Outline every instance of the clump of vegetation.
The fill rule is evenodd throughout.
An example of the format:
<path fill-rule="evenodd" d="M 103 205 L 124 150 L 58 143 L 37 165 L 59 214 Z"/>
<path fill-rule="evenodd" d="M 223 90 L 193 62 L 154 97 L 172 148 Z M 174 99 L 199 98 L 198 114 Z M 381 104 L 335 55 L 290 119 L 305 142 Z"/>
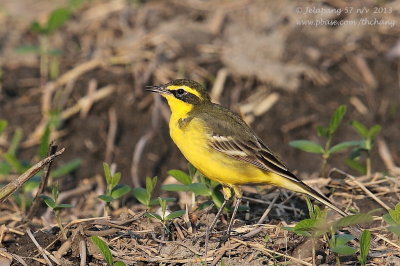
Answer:
<path fill-rule="evenodd" d="M 130 187 L 126 185 L 120 184 L 119 183 L 121 177 L 121 173 L 120 172 L 114 173 L 111 172 L 110 167 L 107 163 L 103 163 L 103 167 L 105 178 L 107 184 L 106 193 L 102 195 L 99 195 L 98 198 L 99 198 L 106 203 L 105 210 L 104 209 L 105 216 L 107 216 L 109 212 L 111 202 L 121 197 L 131 191 Z"/>
<path fill-rule="evenodd" d="M 7 151 L 4 152 L 0 151 L 0 178 L 8 176 L 12 174 L 21 174 L 23 173 L 32 166 L 29 162 L 18 158 L 18 152 L 23 136 L 21 128 L 17 128 L 11 138 Z M 26 212 L 27 208 L 31 205 L 33 198 L 32 191 L 39 185 L 43 171 L 41 171 L 24 184 L 22 188 L 19 192 L 14 194 L 14 198 L 23 212 Z M 42 159 L 46 157 L 48 148 L 50 143 L 50 137 L 59 124 L 57 117 L 54 117 L 49 120 L 41 137 L 36 156 L 38 159 Z M 55 169 L 50 173 L 51 181 L 74 171 L 80 166 L 81 161 L 78 157 L 61 165 Z M 0 120 L 0 135 L 3 134 L 8 124 L 6 120 Z"/>
<path fill-rule="evenodd" d="M 328 161 L 332 154 L 336 153 L 359 144 L 359 142 L 355 141 L 348 141 L 339 143 L 332 146 L 332 142 L 334 135 L 342 121 L 347 109 L 345 105 L 340 105 L 335 111 L 331 118 L 328 127 L 320 126 L 317 127 L 317 135 L 320 137 L 325 139 L 325 143 L 323 146 L 318 143 L 312 141 L 306 140 L 295 140 L 290 142 L 289 145 L 291 146 L 307 152 L 319 154 L 322 156 L 322 160 L 321 173 L 323 176 L 327 176 L 327 165 Z"/>
<path fill-rule="evenodd" d="M 151 206 L 154 206 L 158 204 L 158 199 L 153 199 L 152 201 L 152 195 L 157 183 L 157 177 L 146 177 L 146 188 L 141 188 L 141 187 L 133 189 L 133 194 L 137 200 L 141 203 L 146 206 L 147 209 L 150 209 Z"/>
<path fill-rule="evenodd" d="M 168 171 L 168 174 L 175 178 L 175 179 L 182 184 L 167 184 L 162 186 L 161 188 L 166 191 L 177 191 L 192 192 L 192 205 L 194 206 L 196 203 L 196 196 L 202 196 L 209 197 L 212 201 L 218 208 L 221 206 L 224 199 L 222 194 L 219 189 L 220 185 L 218 182 L 209 179 L 199 172 L 196 168 L 189 164 L 188 166 L 189 170 L 189 174 L 186 173 L 180 170 L 172 170 Z M 209 205 L 210 201 L 205 203 Z"/>
<path fill-rule="evenodd" d="M 64 239 L 68 239 L 67 238 L 62 222 L 60 214 L 61 210 L 65 208 L 70 208 L 73 206 L 70 204 L 58 204 L 57 202 L 59 194 L 59 189 L 58 185 L 52 187 L 52 197 L 43 194 L 39 196 L 46 204 L 48 207 L 52 209 L 55 215 L 57 222 L 62 234 L 63 238 Z"/>
<path fill-rule="evenodd" d="M 371 213 L 360 213 L 347 216 L 334 221 L 328 221 L 326 216 L 327 212 L 326 210 L 322 211 L 316 206 L 312 205 L 307 197 L 307 203 L 309 208 L 310 218 L 302 220 L 293 227 L 285 227 L 284 229 L 295 233 L 299 235 L 310 237 L 314 240 L 318 237 L 324 236 L 325 239 L 328 239 L 328 244 L 331 251 L 336 254 L 337 265 L 340 265 L 340 255 L 352 255 L 359 252 L 358 258 L 361 264 L 365 265 L 370 246 L 371 236 L 370 232 L 368 230 L 364 230 L 359 242 L 360 246 L 358 249 L 349 245 L 350 241 L 355 239 L 355 236 L 348 234 L 336 234 L 337 231 L 345 227 L 349 227 L 370 222 L 373 220 Z M 313 257 L 315 257 L 315 247 L 313 244 Z"/>
<path fill-rule="evenodd" d="M 362 174 L 367 174 L 369 177 L 371 174 L 371 158 L 370 154 L 374 144 L 375 139 L 382 129 L 380 125 L 375 125 L 368 129 L 367 127 L 360 122 L 354 120 L 350 122 L 353 128 L 362 138 L 351 152 L 349 157 L 346 161 L 347 165 L 356 170 Z M 360 163 L 362 154 L 365 154 L 365 164 Z"/>
<path fill-rule="evenodd" d="M 49 78 L 52 80 L 56 79 L 59 75 L 60 56 L 63 51 L 51 47 L 50 37 L 66 23 L 71 16 L 73 10 L 81 5 L 84 0 L 70 0 L 66 6 L 53 10 L 45 22 L 41 23 L 36 20 L 31 23 L 30 30 L 33 34 L 37 35 L 39 39 L 39 43 L 36 45 L 21 45 L 16 50 L 20 53 L 33 53 L 39 55 L 40 75 L 42 79 L 42 83 L 46 82 Z"/>
<path fill-rule="evenodd" d="M 388 225 L 387 229 L 398 236 L 400 236 L 400 203 L 398 203 L 393 210 L 389 210 L 387 214 L 383 215 L 383 218 Z"/>
<path fill-rule="evenodd" d="M 108 246 L 102 239 L 97 236 L 91 236 L 90 239 L 97 247 L 100 251 L 102 255 L 108 266 L 123 266 L 127 265 L 123 262 L 121 261 L 114 261 L 114 259 Z"/>
<path fill-rule="evenodd" d="M 183 210 L 180 210 L 172 212 L 167 211 L 167 200 L 164 198 L 159 197 L 158 200 L 159 204 L 161 208 L 161 212 L 160 214 L 152 212 L 151 213 L 149 212 L 144 215 L 150 218 L 154 218 L 161 222 L 166 232 L 167 230 L 168 232 L 167 222 L 172 220 L 183 215 L 187 211 Z"/>

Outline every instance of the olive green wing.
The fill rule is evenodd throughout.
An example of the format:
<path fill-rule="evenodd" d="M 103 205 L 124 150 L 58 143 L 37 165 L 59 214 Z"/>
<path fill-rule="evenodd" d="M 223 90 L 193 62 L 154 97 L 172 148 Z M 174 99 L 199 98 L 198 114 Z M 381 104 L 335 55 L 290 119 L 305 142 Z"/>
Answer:
<path fill-rule="evenodd" d="M 224 107 L 215 104 L 213 109 L 196 115 L 196 116 L 204 121 L 204 123 L 208 128 L 208 137 L 210 147 L 233 158 L 249 163 L 265 171 L 269 171 L 273 172 L 298 183 L 303 183 L 297 177 L 290 172 L 287 168 L 255 134 L 249 127 L 240 117 Z"/>

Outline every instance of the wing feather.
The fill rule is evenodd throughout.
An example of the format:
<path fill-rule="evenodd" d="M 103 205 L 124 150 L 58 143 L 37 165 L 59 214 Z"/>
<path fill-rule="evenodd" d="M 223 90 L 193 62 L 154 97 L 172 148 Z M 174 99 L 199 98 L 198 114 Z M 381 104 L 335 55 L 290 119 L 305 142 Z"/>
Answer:
<path fill-rule="evenodd" d="M 261 140 L 255 137 L 253 140 L 243 140 L 239 138 L 232 136 L 222 136 L 214 134 L 209 136 L 210 146 L 216 150 L 234 158 L 251 164 L 265 171 L 271 171 L 283 176 L 296 182 L 301 182 L 296 176 L 292 174 L 282 162 L 275 156 L 272 153 L 265 145 Z"/>

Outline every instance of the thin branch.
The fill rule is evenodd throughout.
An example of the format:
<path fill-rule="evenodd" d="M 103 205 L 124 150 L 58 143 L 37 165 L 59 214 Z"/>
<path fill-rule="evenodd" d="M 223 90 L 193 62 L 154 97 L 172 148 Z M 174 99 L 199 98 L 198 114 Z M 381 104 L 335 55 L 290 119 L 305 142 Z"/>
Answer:
<path fill-rule="evenodd" d="M 30 209 L 24 220 L 25 222 L 31 220 L 36 213 L 40 205 L 41 201 L 39 200 L 39 196 L 44 193 L 45 189 L 46 189 L 51 170 L 52 162 L 49 162 L 45 167 L 44 172 L 45 172 L 42 180 L 40 184 L 40 186 L 34 199 Z M 57 150 L 58 146 L 53 143 L 55 142 L 51 142 L 49 146 L 48 152 L 48 156 L 51 156 L 55 154 Z"/>
<path fill-rule="evenodd" d="M 54 154 L 42 160 L 30 168 L 17 178 L 13 180 L 8 184 L 0 189 L 0 203 L 5 201 L 10 195 L 18 189 L 27 181 L 42 169 L 48 164 L 52 162 L 55 158 L 62 154 L 65 150 L 65 147 Z"/>

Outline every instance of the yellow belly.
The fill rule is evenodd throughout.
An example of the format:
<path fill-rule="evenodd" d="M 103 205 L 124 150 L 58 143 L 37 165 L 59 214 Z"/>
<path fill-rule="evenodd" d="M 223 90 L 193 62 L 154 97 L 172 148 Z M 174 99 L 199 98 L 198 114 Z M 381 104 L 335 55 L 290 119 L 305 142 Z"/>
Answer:
<path fill-rule="evenodd" d="M 207 145 L 205 128 L 204 127 L 201 120 L 194 118 L 183 130 L 174 124 L 170 124 L 170 134 L 173 140 L 188 161 L 207 177 L 226 185 L 238 185 L 248 183 L 271 183 L 266 180 L 267 173 L 252 165 L 246 162 L 240 161 L 235 159 L 215 150 Z M 176 120 L 171 117 L 170 123 L 176 123 Z"/>
<path fill-rule="evenodd" d="M 275 173 L 262 170 L 259 168 L 247 162 L 238 160 L 231 157 L 208 146 L 207 143 L 207 133 L 202 120 L 195 118 L 183 129 L 176 125 L 178 119 L 172 116 L 170 122 L 170 134 L 173 140 L 187 160 L 202 173 L 209 178 L 227 186 L 232 186 L 255 183 L 258 184 L 270 184 L 302 193 L 308 193 L 304 188 L 297 183 L 290 180 Z"/>

